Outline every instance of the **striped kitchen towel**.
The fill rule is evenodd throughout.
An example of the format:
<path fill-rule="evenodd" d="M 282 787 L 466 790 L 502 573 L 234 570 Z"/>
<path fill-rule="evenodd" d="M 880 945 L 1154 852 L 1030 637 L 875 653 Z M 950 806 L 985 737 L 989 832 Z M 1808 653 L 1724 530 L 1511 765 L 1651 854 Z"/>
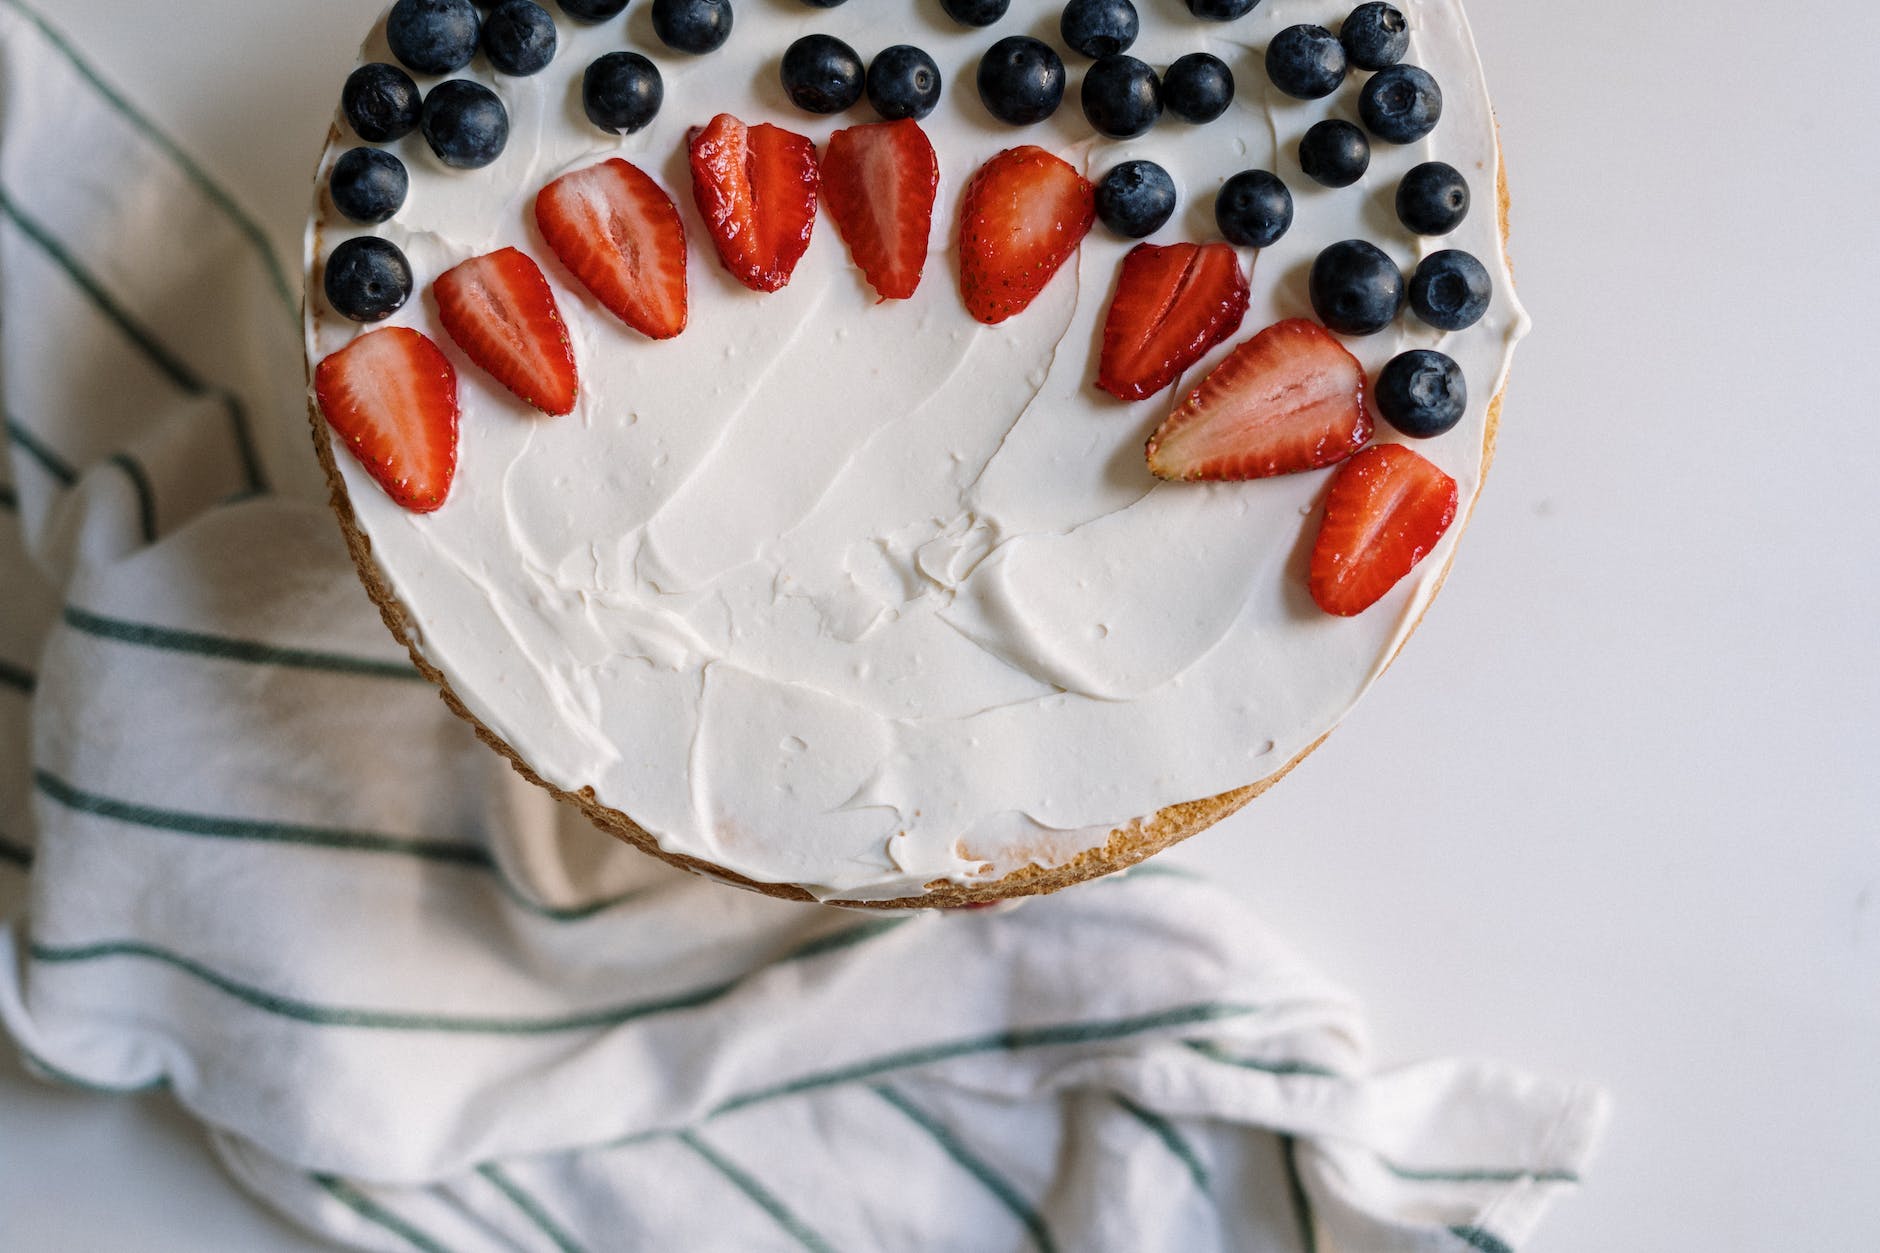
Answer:
<path fill-rule="evenodd" d="M 1369 1066 L 1354 1007 L 1217 888 L 1151 866 L 1007 912 L 878 917 L 764 899 L 681 875 L 608 840 L 519 779 L 447 712 L 375 619 L 319 498 L 303 421 L 296 288 L 262 227 L 33 13 L 0 1 L 0 393 L 7 433 L 0 529 L 0 1022 L 30 1069 L 52 1081 L 112 1092 L 161 1087 L 205 1126 L 233 1178 L 311 1230 L 358 1249 L 441 1250 L 1497 1250 L 1515 1247 L 1578 1177 L 1604 1121 L 1600 1093 L 1486 1063 L 1435 1062 L 1380 1074 Z"/>

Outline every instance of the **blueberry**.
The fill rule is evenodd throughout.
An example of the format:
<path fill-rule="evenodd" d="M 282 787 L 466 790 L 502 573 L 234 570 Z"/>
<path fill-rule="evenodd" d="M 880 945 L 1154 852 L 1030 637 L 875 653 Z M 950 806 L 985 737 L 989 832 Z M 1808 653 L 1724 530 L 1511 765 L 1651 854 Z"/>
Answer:
<path fill-rule="evenodd" d="M 1316 315 L 1326 327 L 1342 334 L 1358 336 L 1372 334 L 1392 324 L 1404 302 L 1404 281 L 1396 265 L 1379 248 L 1362 240 L 1348 240 L 1329 246 L 1319 254 L 1310 271 L 1309 294 Z"/>
<path fill-rule="evenodd" d="M 1110 230 L 1126 238 L 1139 238 L 1152 234 L 1169 220 L 1177 204 L 1176 188 L 1169 174 L 1159 165 L 1149 160 L 1130 160 L 1115 166 L 1104 175 L 1095 191 L 1095 212 Z"/>
<path fill-rule="evenodd" d="M 1139 32 L 1139 19 L 1134 5 L 1128 0 L 1070 0 L 1063 10 L 1060 21 L 1060 35 L 1067 46 L 1087 57 L 1102 58 L 1123 52 L 1133 44 Z"/>
<path fill-rule="evenodd" d="M 1261 0 L 1187 0 L 1187 6 L 1193 15 L 1204 20 L 1225 21 L 1237 19 L 1252 11 L 1259 4 Z"/>
<path fill-rule="evenodd" d="M 420 126 L 428 144 L 443 164 L 462 169 L 479 169 L 494 162 L 505 149 L 509 133 L 509 120 L 505 107 L 494 92 L 479 83 L 462 79 L 448 81 L 433 88 L 426 97 Z"/>
<path fill-rule="evenodd" d="M 924 118 L 932 111 L 940 98 L 942 79 L 936 63 L 926 52 L 914 46 L 902 44 L 889 47 L 877 54 L 867 71 L 865 89 L 870 103 L 884 119 Z"/>
<path fill-rule="evenodd" d="M 356 68 L 346 81 L 342 94 L 342 109 L 351 127 L 360 139 L 373 143 L 391 142 L 404 137 L 417 127 L 421 113 L 421 95 L 414 81 L 401 68 L 385 63 L 369 63 Z"/>
<path fill-rule="evenodd" d="M 722 45 L 731 34 L 734 16 L 730 0 L 653 0 L 650 13 L 654 31 L 663 44 L 675 50 L 692 54 L 709 53 Z"/>
<path fill-rule="evenodd" d="M 994 24 L 1004 16 L 1009 7 L 1010 0 L 942 0 L 942 7 L 953 20 L 962 25 L 973 27 L 985 27 Z"/>
<path fill-rule="evenodd" d="M 595 23 L 615 17 L 623 11 L 628 0 L 559 0 L 560 6 L 565 13 L 579 21 L 590 23 Z"/>
<path fill-rule="evenodd" d="M 1341 188 L 1357 182 L 1367 170 L 1371 155 L 1369 140 L 1358 126 L 1344 120 L 1328 119 L 1314 124 L 1306 133 L 1300 144 L 1299 157 L 1303 173 L 1326 187 Z"/>
<path fill-rule="evenodd" d="M 1272 38 L 1265 55 L 1266 71 L 1274 86 L 1287 95 L 1301 99 L 1318 99 L 1334 93 L 1344 80 L 1348 67 L 1344 48 L 1332 33 L 1321 26 L 1301 24 L 1288 27 Z"/>
<path fill-rule="evenodd" d="M 1215 213 L 1217 225 L 1226 239 L 1237 245 L 1263 248 L 1275 242 L 1285 234 L 1293 220 L 1293 202 L 1289 190 L 1279 178 L 1267 171 L 1248 169 L 1229 178 L 1217 194 Z"/>
<path fill-rule="evenodd" d="M 1435 128 L 1442 114 L 1442 93 L 1435 79 L 1420 67 L 1398 64 L 1378 72 L 1365 84 L 1360 97 L 1360 115 L 1366 127 L 1379 138 L 1394 144 L 1409 144 L 1422 138 Z"/>
<path fill-rule="evenodd" d="M 405 203 L 409 182 L 405 165 L 395 156 L 380 149 L 360 147 L 347 151 L 334 163 L 329 180 L 329 190 L 334 206 L 349 219 L 366 224 L 376 224 L 392 218 Z"/>
<path fill-rule="evenodd" d="M 1408 23 L 1403 13 L 1389 4 L 1375 0 L 1359 5 L 1341 24 L 1339 36 L 1351 63 L 1360 69 L 1376 71 L 1399 62 L 1408 51 L 1409 43 Z"/>
<path fill-rule="evenodd" d="M 983 104 L 994 117 L 1014 125 L 1029 125 L 1049 118 L 1061 104 L 1065 83 L 1065 68 L 1056 51 L 1040 40 L 1026 36 L 1010 36 L 997 41 L 982 57 L 977 72 L 977 88 Z"/>
<path fill-rule="evenodd" d="M 1163 77 L 1163 100 L 1170 112 L 1190 123 L 1206 123 L 1220 116 L 1231 104 L 1236 89 L 1230 68 L 1219 58 L 1203 51 L 1182 56 L 1169 66 Z"/>
<path fill-rule="evenodd" d="M 1467 215 L 1470 205 L 1470 191 L 1464 176 L 1451 165 L 1434 161 L 1420 164 L 1410 170 L 1399 184 L 1395 201 L 1397 215 L 1405 227 L 1419 235 L 1436 236 L 1449 234 L 1459 226 Z"/>
<path fill-rule="evenodd" d="M 1444 434 L 1458 424 L 1467 409 L 1467 387 L 1461 368 L 1451 357 L 1433 350 L 1416 349 L 1393 358 L 1378 375 L 1373 400 L 1380 415 L 1399 432 L 1413 439 L 1427 439 Z"/>
<path fill-rule="evenodd" d="M 839 113 L 851 107 L 863 94 L 865 75 L 864 66 L 854 49 L 841 40 L 827 34 L 810 34 L 795 40 L 785 51 L 780 68 L 781 82 L 786 93 L 797 106 L 809 112 L 820 114 Z"/>
<path fill-rule="evenodd" d="M 844 0 L 805 0 L 805 2 L 813 7 L 824 8 L 832 8 L 837 7 L 846 1 Z"/>
<path fill-rule="evenodd" d="M 1418 266 L 1409 284 L 1409 303 L 1416 315 L 1428 325 L 1446 331 L 1460 331 L 1472 326 L 1485 315 L 1492 297 L 1492 282 L 1486 267 L 1472 254 L 1452 249 L 1437 252 L 1427 257 Z"/>
<path fill-rule="evenodd" d="M 392 52 L 399 61 L 414 72 L 432 75 L 450 74 L 468 64 L 478 48 L 479 15 L 471 0 L 397 0 L 387 19 L 386 36 Z"/>
<path fill-rule="evenodd" d="M 658 112 L 663 100 L 663 82 L 654 62 L 635 52 L 615 51 L 597 58 L 585 71 L 582 83 L 583 106 L 588 118 L 599 128 L 621 134 L 634 133 L 648 124 Z"/>
<path fill-rule="evenodd" d="M 1153 69 L 1143 61 L 1127 55 L 1120 54 L 1101 58 L 1086 71 L 1081 85 L 1080 98 L 1086 118 L 1099 133 L 1112 138 L 1131 138 L 1145 133 L 1156 123 L 1162 112 L 1161 85 Z"/>
<path fill-rule="evenodd" d="M 504 0 L 484 21 L 481 39 L 483 49 L 493 67 L 502 73 L 514 76 L 528 76 L 537 73 L 551 63 L 557 50 L 557 32 L 552 16 L 534 0 Z"/>
<path fill-rule="evenodd" d="M 378 237 L 366 236 L 347 240 L 336 247 L 327 261 L 324 277 L 324 290 L 329 305 L 343 316 L 356 322 L 374 322 L 382 320 L 401 308 L 413 291 L 413 276 L 408 260 L 397 246 Z"/>

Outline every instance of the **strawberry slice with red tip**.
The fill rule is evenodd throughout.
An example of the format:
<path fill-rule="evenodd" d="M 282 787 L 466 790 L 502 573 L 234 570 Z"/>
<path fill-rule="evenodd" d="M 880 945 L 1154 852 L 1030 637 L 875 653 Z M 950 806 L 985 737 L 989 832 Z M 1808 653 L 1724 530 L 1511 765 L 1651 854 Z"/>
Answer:
<path fill-rule="evenodd" d="M 627 161 L 617 158 L 562 176 L 537 193 L 535 219 L 548 246 L 575 277 L 601 304 L 632 328 L 655 340 L 677 336 L 687 323 L 686 243 L 683 222 L 671 198 L 649 175 Z"/>
<path fill-rule="evenodd" d="M 550 287 L 533 259 L 510 246 L 462 263 L 438 277 L 433 288 L 444 330 L 465 354 L 521 400 L 548 415 L 564 415 L 573 409 L 578 385 L 572 343 Z"/>
<path fill-rule="evenodd" d="M 315 393 L 328 425 L 393 500 L 415 514 L 438 510 L 447 498 L 454 475 L 459 413 L 455 371 L 441 350 L 423 334 L 408 328 L 392 327 L 366 333 L 323 360 L 315 370 Z"/>
<path fill-rule="evenodd" d="M 688 148 L 695 198 L 725 268 L 740 282 L 756 291 L 775 291 L 786 285 L 810 240 L 814 222 L 819 175 L 815 149 L 810 139 L 767 123 L 749 126 L 728 114 L 718 114 L 707 126 L 692 133 Z"/>
<path fill-rule="evenodd" d="M 1377 602 L 1432 550 L 1453 522 L 1459 500 L 1456 481 L 1418 453 L 1395 444 L 1368 448 L 1340 467 L 1331 483 L 1324 519 L 1311 558 L 1309 588 L 1314 601 L 1328 613 L 1353 617 Z"/>
<path fill-rule="evenodd" d="M 1097 383 L 1100 388 L 1127 402 L 1157 393 L 1238 328 L 1249 306 L 1249 287 L 1234 249 L 1225 243 L 1162 245 L 1139 244 L 1126 257 L 1104 327 Z"/>
<path fill-rule="evenodd" d="M 1364 400 L 1365 375 L 1360 364 L 1326 328 L 1302 318 L 1276 323 L 1241 344 L 1197 386 L 1149 438 L 1146 451 L 1149 469 L 1160 478 L 1178 480 L 1244 480 L 1301 472 L 1333 464 L 1352 455 L 1369 440 L 1373 428 Z"/>
<path fill-rule="evenodd" d="M 962 201 L 960 231 L 961 289 L 966 308 L 976 320 L 992 326 L 1023 311 L 1039 295 L 1063 263 L 1074 254 L 1094 219 L 1094 190 L 1073 166 L 1039 147 L 1028 145 L 1002 151 L 983 164 L 968 185 Z"/>
<path fill-rule="evenodd" d="M 907 299 L 917 290 L 927 257 L 938 178 L 937 158 L 929 140 L 914 119 L 904 118 L 896 121 L 858 125 L 832 133 L 820 164 L 822 192 L 827 208 L 854 261 L 881 299 Z"/>

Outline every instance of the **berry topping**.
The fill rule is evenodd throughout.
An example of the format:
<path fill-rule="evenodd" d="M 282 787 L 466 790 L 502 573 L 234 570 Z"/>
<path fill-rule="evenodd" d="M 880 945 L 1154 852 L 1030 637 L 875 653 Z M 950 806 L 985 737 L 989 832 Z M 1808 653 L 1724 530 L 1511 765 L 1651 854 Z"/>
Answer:
<path fill-rule="evenodd" d="M 348 78 L 342 91 L 342 109 L 356 136 L 370 143 L 386 143 L 402 138 L 418 127 L 422 105 L 420 92 L 411 77 L 398 67 L 384 63 L 370 63 L 358 67 Z"/>
<path fill-rule="evenodd" d="M 943 9 L 955 22 L 968 27 L 985 27 L 994 24 L 1004 16 L 1009 7 L 1010 0 L 941 0 Z"/>
<path fill-rule="evenodd" d="M 1327 247 L 1314 259 L 1309 278 L 1309 296 L 1316 315 L 1327 327 L 1342 334 L 1358 336 L 1373 334 L 1392 324 L 1404 302 L 1405 290 L 1401 273 L 1388 256 L 1372 244 L 1359 240 L 1346 240 Z"/>
<path fill-rule="evenodd" d="M 1392 5 L 1375 0 L 1357 6 L 1341 25 L 1339 35 L 1351 64 L 1363 70 L 1379 71 L 1400 61 L 1407 52 L 1409 45 L 1409 28 L 1405 15 Z"/>
<path fill-rule="evenodd" d="M 846 0 L 805 0 L 805 2 L 813 7 L 828 9 L 829 8 L 839 7 Z"/>
<path fill-rule="evenodd" d="M 833 114 L 846 110 L 860 98 L 864 90 L 865 74 L 863 62 L 850 45 L 830 35 L 817 33 L 800 37 L 788 46 L 781 60 L 780 75 L 784 91 L 798 107 L 812 113 Z"/>
<path fill-rule="evenodd" d="M 509 118 L 501 101 L 491 89 L 470 80 L 451 80 L 434 87 L 425 98 L 421 123 L 422 132 L 431 149 L 444 164 L 460 169 L 479 169 L 494 162 L 505 149 L 509 133 Z"/>
<path fill-rule="evenodd" d="M 1396 356 L 1384 367 L 1377 379 L 1373 399 L 1380 416 L 1400 433 L 1415 439 L 1427 439 L 1444 434 L 1460 422 L 1467 408 L 1467 387 L 1460 366 L 1450 357 L 1435 350 L 1417 349 Z"/>
<path fill-rule="evenodd" d="M 1367 449 L 1342 466 L 1333 478 L 1327 498 L 1325 516 L 1313 550 L 1308 583 L 1313 600 L 1327 613 L 1353 617 L 1377 602 L 1436 546 L 1454 519 L 1458 496 L 1456 482 L 1419 454 L 1401 445 L 1389 444 Z"/>
<path fill-rule="evenodd" d="M 478 48 L 479 15 L 471 0 L 397 0 L 386 19 L 386 38 L 393 55 L 416 74 L 439 75 L 455 72 L 469 63 Z"/>
<path fill-rule="evenodd" d="M 1204 20 L 1227 21 L 1237 19 L 1252 11 L 1261 0 L 1187 0 L 1187 6 L 1193 15 Z"/>
<path fill-rule="evenodd" d="M 1225 244 L 1180 243 L 1161 247 L 1140 243 L 1126 257 L 1104 325 L 1097 386 L 1119 399 L 1129 402 L 1147 397 L 1172 384 L 1180 374 L 1239 328 L 1249 304 L 1249 287 L 1233 249 Z"/>
<path fill-rule="evenodd" d="M 1234 175 L 1225 182 L 1217 195 L 1214 215 L 1223 237 L 1235 244 L 1259 248 L 1269 246 L 1284 235 L 1292 223 L 1294 210 L 1291 192 L 1278 177 L 1267 171 L 1249 170 Z"/>
<path fill-rule="evenodd" d="M 994 43 L 982 57 L 977 72 L 977 87 L 982 103 L 994 117 L 1013 125 L 1028 125 L 1050 118 L 1061 102 L 1065 85 L 1065 68 L 1059 56 L 1050 46 L 1030 36 L 1009 36 Z"/>
<path fill-rule="evenodd" d="M 1163 167 L 1149 160 L 1130 160 L 1115 166 L 1100 180 L 1095 193 L 1095 212 L 1111 231 L 1126 238 L 1139 238 L 1152 234 L 1169 220 L 1177 204 L 1177 194 L 1174 182 Z"/>
<path fill-rule="evenodd" d="M 1026 309 L 1066 260 L 1074 254 L 1095 217 L 1093 187 L 1067 162 L 1036 146 L 1027 145 L 999 152 L 980 168 L 965 189 L 961 208 L 960 251 L 962 297 L 973 318 L 992 326 Z"/>
<path fill-rule="evenodd" d="M 1236 347 L 1187 397 L 1149 439 L 1146 450 L 1149 470 L 1160 478 L 1186 481 L 1256 479 L 1313 470 L 1345 459 L 1369 441 L 1372 427 L 1363 399 L 1365 376 L 1359 363 L 1326 329 L 1306 319 L 1290 319 L 1271 326 Z"/>
<path fill-rule="evenodd" d="M 1139 17 L 1131 0 L 1070 0 L 1063 10 L 1059 25 L 1061 39 L 1071 49 L 1093 59 L 1113 56 L 1126 50 L 1134 43 L 1139 31 Z"/>
<path fill-rule="evenodd" d="M 448 496 L 455 469 L 459 410 L 455 371 L 441 350 L 419 331 L 395 326 L 364 334 L 322 361 L 315 370 L 315 391 L 322 413 L 333 432 L 395 502 L 414 513 L 428 513 L 440 507 Z"/>
<path fill-rule="evenodd" d="M 684 226 L 672 199 L 642 169 L 617 158 L 560 177 L 537 194 L 535 220 L 547 245 L 575 277 L 603 306 L 637 331 L 657 340 L 679 335 L 687 321 L 686 247 Z"/>
<path fill-rule="evenodd" d="M 1430 133 L 1441 119 L 1442 93 L 1435 79 L 1420 67 L 1398 64 L 1378 72 L 1365 84 L 1360 97 L 1360 115 L 1364 124 L 1373 134 L 1389 143 L 1404 144 L 1415 142 Z"/>
<path fill-rule="evenodd" d="M 1322 26 L 1303 24 L 1287 27 L 1273 38 L 1265 53 L 1265 67 L 1272 84 L 1284 94 L 1301 99 L 1318 99 L 1331 94 L 1342 84 L 1347 72 L 1346 52 L 1338 39 Z"/>
<path fill-rule="evenodd" d="M 740 282 L 756 291 L 775 291 L 786 285 L 809 243 L 813 229 L 819 176 L 815 149 L 809 139 L 770 124 L 748 126 L 729 114 L 718 114 L 705 128 L 693 132 L 689 142 L 689 158 L 696 203 L 714 240 L 723 265 Z"/>
<path fill-rule="evenodd" d="M 1347 121 L 1328 118 L 1313 125 L 1300 141 L 1299 157 L 1303 173 L 1323 186 L 1341 188 L 1355 184 L 1368 169 L 1371 153 L 1369 140 L 1359 127 Z"/>
<path fill-rule="evenodd" d="M 691 54 L 709 53 L 722 45 L 731 34 L 734 15 L 730 0 L 652 0 L 651 19 L 656 36 L 669 48 Z"/>
<path fill-rule="evenodd" d="M 1398 187 L 1395 200 L 1397 216 L 1406 228 L 1419 235 L 1436 236 L 1449 234 L 1462 224 L 1470 207 L 1470 191 L 1464 176 L 1450 164 L 1432 161 L 1416 165 L 1404 177 Z"/>
<path fill-rule="evenodd" d="M 1430 326 L 1447 331 L 1463 331 L 1478 322 L 1488 309 L 1492 296 L 1492 282 L 1487 269 L 1471 254 L 1458 250 L 1444 250 L 1424 258 L 1414 273 L 1409 286 L 1409 303 L 1419 318 Z"/>
<path fill-rule="evenodd" d="M 1086 71 L 1081 85 L 1080 98 L 1086 118 L 1098 132 L 1112 138 L 1131 138 L 1147 132 L 1160 117 L 1162 109 L 1160 82 L 1152 68 L 1137 58 L 1121 54 L 1101 58 Z"/>
<path fill-rule="evenodd" d="M 576 398 L 576 366 L 572 346 L 552 292 L 535 261 L 517 249 L 510 247 L 462 263 L 441 275 L 432 286 L 440 320 L 448 335 L 468 357 L 524 402 L 552 416 L 571 412 Z"/>
<path fill-rule="evenodd" d="M 332 251 L 325 268 L 323 288 L 328 303 L 336 312 L 353 321 L 364 323 L 383 320 L 405 304 L 413 289 L 413 278 L 410 264 L 401 250 L 389 241 L 371 235 L 345 240 Z"/>
<path fill-rule="evenodd" d="M 588 23 L 596 23 L 618 16 L 625 8 L 628 0 L 559 0 L 561 9 L 576 20 Z"/>
<path fill-rule="evenodd" d="M 617 51 L 602 55 L 587 67 L 582 80 L 582 97 L 584 109 L 591 122 L 601 129 L 621 134 L 632 134 L 644 127 L 656 116 L 663 101 L 663 82 L 655 63 L 637 52 Z"/>
<path fill-rule="evenodd" d="M 927 256 L 938 180 L 938 162 L 931 143 L 915 120 L 903 119 L 836 130 L 830 137 L 820 165 L 822 191 L 828 210 L 856 265 L 882 300 L 912 297 L 920 281 Z"/>
<path fill-rule="evenodd" d="M 1235 85 L 1231 71 L 1221 59 L 1209 53 L 1200 52 L 1183 55 L 1169 66 L 1163 77 L 1163 100 L 1169 111 L 1185 121 L 1198 124 L 1211 121 L 1224 113 L 1234 99 Z"/>
<path fill-rule="evenodd" d="M 366 224 L 377 224 L 392 218 L 404 204 L 408 190 L 408 174 L 402 162 L 391 153 L 378 149 L 361 147 L 349 150 L 335 162 L 330 175 L 329 190 L 335 208 L 349 219 Z"/>
<path fill-rule="evenodd" d="M 481 40 L 483 49 L 492 66 L 500 72 L 512 76 L 530 76 L 545 68 L 552 62 L 557 50 L 557 32 L 552 16 L 533 0 L 504 0 L 484 20 Z"/>
<path fill-rule="evenodd" d="M 870 103 L 884 119 L 924 118 L 932 111 L 940 98 L 942 81 L 938 66 L 927 53 L 915 46 L 902 44 L 889 47 L 876 55 L 866 74 L 866 93 Z"/>

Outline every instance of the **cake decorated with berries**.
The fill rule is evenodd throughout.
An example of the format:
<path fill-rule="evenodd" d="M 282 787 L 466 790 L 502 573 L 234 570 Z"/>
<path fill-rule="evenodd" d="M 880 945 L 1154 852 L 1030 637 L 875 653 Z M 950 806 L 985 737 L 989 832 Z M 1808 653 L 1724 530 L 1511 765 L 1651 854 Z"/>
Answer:
<path fill-rule="evenodd" d="M 321 161 L 307 240 L 306 338 L 315 444 L 361 578 L 416 664 L 490 745 L 605 830 L 671 862 L 777 896 L 879 906 L 963 905 L 1046 891 L 1132 864 L 1236 810 L 1315 748 L 1390 664 L 1435 596 L 1486 473 L 1513 349 L 1527 327 L 1505 256 L 1506 200 L 1495 121 L 1460 0 L 1198 0 L 1138 9 L 1127 0 L 558 0 L 399 0 L 367 37 Z"/>

